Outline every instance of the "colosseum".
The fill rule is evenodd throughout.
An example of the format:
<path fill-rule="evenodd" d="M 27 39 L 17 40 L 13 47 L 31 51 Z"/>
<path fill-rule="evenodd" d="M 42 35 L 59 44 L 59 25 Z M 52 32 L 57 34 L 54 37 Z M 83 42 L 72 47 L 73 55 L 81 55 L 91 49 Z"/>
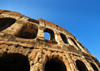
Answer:
<path fill-rule="evenodd" d="M 96 58 L 95 56 L 91 55 L 91 53 L 83 46 L 81 42 L 79 42 L 77 38 L 74 37 L 71 33 L 59 26 L 48 21 L 41 19 L 36 20 L 25 16 L 20 14 L 21 13 L 5 10 L 0 10 L 0 71 L 100 71 L 100 66 L 99 62 Z M 51 35 L 50 36 L 49 40 L 45 40 L 45 38 L 44 33 L 47 32 Z"/>

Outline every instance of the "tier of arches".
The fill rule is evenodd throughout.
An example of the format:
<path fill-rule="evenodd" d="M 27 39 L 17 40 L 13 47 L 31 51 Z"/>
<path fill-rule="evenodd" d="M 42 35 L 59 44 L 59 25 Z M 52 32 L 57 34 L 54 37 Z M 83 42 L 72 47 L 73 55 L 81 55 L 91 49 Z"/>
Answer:
<path fill-rule="evenodd" d="M 5 53 L 1 54 L 2 56 L 0 58 L 0 71 L 30 71 L 30 64 L 28 58 L 28 57 L 18 53 L 11 53 L 3 52 Z"/>
<path fill-rule="evenodd" d="M 28 59 L 26 56 L 23 56 L 23 55 L 19 54 L 16 53 L 16 54 L 6 54 L 6 53 L 4 53 L 5 55 L 3 57 L 0 57 L 0 69 L 1 69 L 1 71 L 30 71 L 30 66 Z M 37 37 L 37 33 L 38 33 L 38 26 L 34 25 L 34 24 L 26 24 L 22 27 L 22 29 L 15 35 L 16 37 L 25 38 L 25 39 L 33 39 Z M 13 18 L 2 18 L 0 19 L 0 32 L 6 29 L 12 25 L 16 22 L 16 19 Z M 47 62 L 47 68 L 49 65 L 53 65 L 54 64 L 57 67 L 57 66 L 59 67 L 58 71 L 61 71 L 61 69 L 64 71 L 65 71 L 67 68 L 64 67 L 64 68 L 62 66 L 64 66 L 64 63 L 57 59 L 52 59 L 51 60 Z M 77 44 L 76 40 L 70 37 L 66 37 L 65 34 L 62 33 L 60 33 L 60 36 L 62 40 L 65 44 L 71 44 L 69 43 L 68 39 L 71 39 L 71 41 L 72 41 L 76 47 L 78 47 L 79 49 L 82 50 L 79 48 L 79 45 L 81 45 L 82 47 L 85 47 L 82 44 L 78 42 Z M 79 60 L 76 61 L 76 66 L 77 66 L 77 68 L 79 71 L 87 71 L 87 69 L 85 65 L 82 61 Z M 50 34 L 50 36 L 49 35 L 50 39 L 49 40 L 58 41 L 55 39 L 55 34 L 54 34 L 54 31 L 48 28 L 45 28 L 44 33 L 46 32 Z M 13 64 L 13 63 L 15 63 L 15 68 L 14 69 L 16 68 L 16 65 L 19 65 L 20 64 L 20 65 L 22 65 L 22 68 L 20 68 L 21 66 L 19 67 L 20 70 L 18 70 L 16 69 L 16 70 L 11 70 L 11 68 L 6 68 L 9 65 L 9 66 L 12 66 L 13 67 L 11 64 L 11 63 Z M 90 63 L 91 67 L 96 71 L 99 71 L 95 64 L 92 63 Z M 8 70 L 4 70 L 4 68 Z M 5 60 L 6 57 L 7 61 Z M 16 63 L 17 61 L 19 64 Z M 19 58 L 16 60 L 16 58 Z M 29 32 L 28 30 L 30 30 Z M 20 64 L 21 62 L 22 64 Z M 81 64 L 81 66 L 79 64 Z M 84 68 L 84 70 L 82 68 Z M 24 60 L 24 63 L 23 60 Z M 78 45 L 78 44 L 80 44 Z M 8 65 L 6 66 L 6 65 Z M 46 66 L 45 67 L 46 68 Z M 28 68 L 26 69 L 26 68 Z M 21 61 L 22 61 L 22 62 Z M 24 67 L 23 67 L 24 66 Z M 60 67 L 61 66 L 61 67 Z M 47 70 L 46 71 L 47 71 Z"/>
<path fill-rule="evenodd" d="M 4 30 L 9 27 L 16 22 L 16 19 L 12 18 L 1 18 L 0 21 L 0 31 Z"/>
<path fill-rule="evenodd" d="M 34 38 L 37 38 L 38 33 L 40 33 L 40 32 L 38 32 L 38 30 L 42 30 L 38 28 L 38 26 L 34 24 L 29 24 L 29 23 L 24 24 L 23 27 L 18 31 L 18 33 L 15 34 L 16 37 L 24 38 L 24 39 L 34 39 Z M 59 40 L 61 38 L 61 40 L 63 41 L 63 43 L 65 43 L 65 44 L 70 44 L 73 45 L 74 44 L 80 50 L 84 49 L 85 51 L 88 52 L 88 50 L 84 48 L 84 46 L 80 42 L 78 42 L 76 40 L 70 37 L 66 37 L 66 35 L 62 33 L 59 34 L 58 36 L 60 36 Z M 2 18 L 0 19 L 0 31 L 2 31 L 6 29 L 16 22 L 16 19 L 13 18 Z M 45 33 L 48 33 L 49 34 L 49 36 L 47 36 L 49 38 L 48 40 L 55 41 L 55 42 L 58 42 L 58 40 L 57 39 L 55 39 L 55 34 L 54 31 L 48 28 L 46 28 L 43 30 L 43 32 L 45 34 Z M 69 43 L 69 40 L 71 40 L 73 44 Z M 43 36 L 46 37 L 46 36 Z M 80 46 L 82 46 L 80 47 Z M 34 22 L 34 21 L 33 22 Z M 36 23 L 36 22 L 35 22 Z M 81 48 L 82 47 L 82 48 Z"/>
<path fill-rule="evenodd" d="M 28 57 L 18 53 L 11 53 L 3 52 L 5 53 L 1 54 L 3 56 L 0 56 L 0 71 L 30 71 L 30 63 L 28 59 Z M 54 58 L 50 59 L 49 61 L 49 58 L 46 62 L 46 63 L 43 68 L 44 68 L 44 71 L 68 71 L 66 64 L 62 61 L 57 58 Z M 78 71 L 88 71 L 88 69 L 84 62 L 83 62 L 80 60 L 76 60 L 75 63 L 76 63 L 76 67 Z M 90 64 L 94 71 L 99 71 L 95 64 L 91 63 Z"/>
<path fill-rule="evenodd" d="M 55 59 L 48 60 L 45 66 L 45 67 L 44 71 L 68 71 L 67 68 L 63 62 L 58 59 L 55 58 Z M 79 61 L 81 60 L 76 60 L 76 66 L 78 71 L 89 71 L 87 67 L 84 63 L 85 62 Z M 90 64 L 94 71 L 99 71 L 97 67 L 96 68 L 95 64 L 91 63 Z"/>

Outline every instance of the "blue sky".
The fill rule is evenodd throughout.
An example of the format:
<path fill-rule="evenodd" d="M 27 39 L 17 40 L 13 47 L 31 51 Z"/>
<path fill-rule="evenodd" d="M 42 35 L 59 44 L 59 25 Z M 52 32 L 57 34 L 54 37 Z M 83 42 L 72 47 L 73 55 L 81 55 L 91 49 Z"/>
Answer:
<path fill-rule="evenodd" d="M 56 24 L 62 27 L 72 33 L 85 47 L 89 50 L 92 55 L 96 56 L 99 61 L 100 61 L 100 32 L 99 33 L 100 29 L 100 0 L 1 0 L 0 3 L 0 9 L 2 9 L 14 11 L 19 12 L 24 15 L 32 18 L 35 19 L 41 18 L 47 20 Z"/>

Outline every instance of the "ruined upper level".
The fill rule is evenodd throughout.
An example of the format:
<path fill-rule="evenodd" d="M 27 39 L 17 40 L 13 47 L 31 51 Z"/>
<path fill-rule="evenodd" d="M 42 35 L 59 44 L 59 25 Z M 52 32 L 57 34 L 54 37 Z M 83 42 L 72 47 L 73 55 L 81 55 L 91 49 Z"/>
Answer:
<path fill-rule="evenodd" d="M 36 20 L 25 16 L 20 14 L 20 13 L 15 12 L 11 11 L 4 10 L 0 10 L 0 40 L 11 41 L 8 43 L 12 42 L 15 43 L 12 41 L 16 41 L 15 44 L 22 45 L 22 43 L 25 44 L 23 43 L 28 43 L 24 46 L 32 47 L 34 46 L 32 45 L 27 46 L 29 45 L 28 44 L 33 44 L 32 43 L 33 41 L 35 42 L 37 40 L 41 40 L 46 42 L 47 43 L 51 43 L 57 45 L 58 45 L 62 48 L 64 46 L 71 46 L 69 50 L 70 51 L 74 50 L 72 51 L 78 50 L 76 51 L 81 51 L 88 54 L 88 53 L 90 54 L 88 50 L 74 37 L 71 33 L 59 26 L 48 21 L 41 19 Z M 50 38 L 49 40 L 45 40 L 45 38 L 44 33 L 47 32 L 50 34 Z M 21 44 L 19 43 L 20 41 L 21 43 Z M 3 41 L 2 42 L 3 44 Z"/>
<path fill-rule="evenodd" d="M 62 49 L 62 46 L 71 46 L 69 50 L 69 51 L 73 51 L 71 50 L 76 51 L 74 50 L 85 52 L 83 53 L 88 53 L 90 54 L 88 50 L 74 37 L 71 33 L 59 26 L 48 21 L 41 19 L 36 20 L 25 16 L 20 14 L 20 13 L 15 12 L 11 11 L 4 10 L 0 10 L 0 34 L 1 38 L 0 40 L 10 41 L 11 42 L 16 40 L 17 42 L 18 45 L 22 45 L 20 44 L 18 44 L 18 42 L 25 43 L 27 42 L 27 47 L 29 42 L 29 44 L 32 43 L 34 40 L 34 43 L 37 39 L 39 40 L 46 41 L 44 42 L 50 43 L 61 46 Z M 50 38 L 49 40 L 45 40 L 45 38 L 44 33 L 47 32 L 50 34 Z M 31 45 L 28 47 L 32 47 Z M 16 42 L 15 43 L 16 45 Z"/>
<path fill-rule="evenodd" d="M 20 50 L 20 46 L 21 47 L 24 49 L 25 48 L 29 48 L 30 50 L 37 49 L 42 49 L 42 48 L 46 50 L 43 52 L 47 52 L 45 51 L 50 50 L 52 52 L 58 52 L 62 53 L 66 52 L 66 53 L 74 55 L 72 56 L 77 56 L 81 58 L 86 58 L 88 62 L 90 59 L 91 63 L 93 59 L 99 66 L 99 63 L 95 56 L 91 55 L 89 51 L 81 44 L 82 43 L 78 41 L 77 38 L 74 37 L 71 33 L 59 26 L 55 24 L 45 20 L 41 19 L 36 20 L 25 16 L 20 14 L 20 13 L 15 12 L 11 11 L 4 10 L 0 10 L 0 45 L 6 44 L 8 48 L 8 46 L 13 46 L 17 48 L 18 46 Z M 46 40 L 44 34 L 46 32 L 47 32 L 51 35 L 50 36 L 49 40 Z M 1 49 L 0 52 L 5 52 L 1 50 L 5 48 L 1 46 L 3 48 L 0 48 Z M 7 47 L 6 52 L 8 49 Z"/>

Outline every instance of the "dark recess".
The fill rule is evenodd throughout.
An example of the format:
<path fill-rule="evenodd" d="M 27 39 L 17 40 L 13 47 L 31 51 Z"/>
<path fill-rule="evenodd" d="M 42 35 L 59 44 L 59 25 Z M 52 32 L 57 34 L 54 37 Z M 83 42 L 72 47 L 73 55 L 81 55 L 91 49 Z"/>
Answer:
<path fill-rule="evenodd" d="M 28 57 L 21 54 L 15 53 L 11 54 L 13 53 L 6 54 L 8 53 L 4 53 L 2 57 L 0 57 L 0 71 L 30 71 L 30 65 L 28 59 Z"/>

